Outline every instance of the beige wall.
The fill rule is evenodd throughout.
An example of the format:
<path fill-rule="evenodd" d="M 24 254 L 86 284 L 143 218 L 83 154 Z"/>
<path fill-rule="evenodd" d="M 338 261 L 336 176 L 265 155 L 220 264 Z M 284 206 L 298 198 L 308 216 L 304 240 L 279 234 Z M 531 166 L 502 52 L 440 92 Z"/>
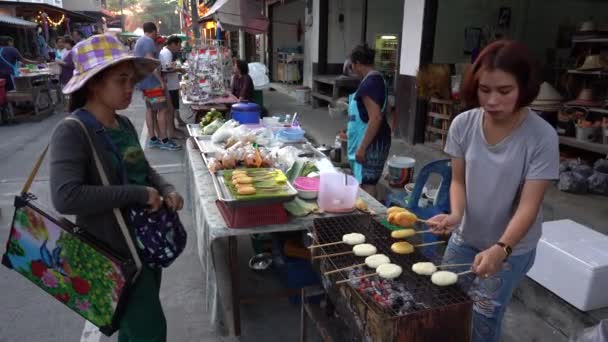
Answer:
<path fill-rule="evenodd" d="M 63 8 L 68 10 L 77 11 L 99 11 L 101 8 L 101 0 L 63 0 Z"/>

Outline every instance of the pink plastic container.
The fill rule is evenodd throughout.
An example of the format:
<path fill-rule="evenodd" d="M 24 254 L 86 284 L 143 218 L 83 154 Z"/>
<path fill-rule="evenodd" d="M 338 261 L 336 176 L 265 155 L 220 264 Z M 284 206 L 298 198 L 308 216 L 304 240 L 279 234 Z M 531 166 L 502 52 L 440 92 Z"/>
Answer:
<path fill-rule="evenodd" d="M 320 181 L 319 177 L 299 177 L 295 179 L 293 184 L 296 190 L 298 190 L 298 196 L 303 199 L 310 200 L 317 199 L 320 185 Z"/>
<path fill-rule="evenodd" d="M 354 210 L 357 196 L 359 189 L 359 182 L 352 176 L 337 172 L 322 172 L 320 178 L 320 183 L 318 200 L 319 208 L 326 212 L 339 213 L 350 212 Z"/>

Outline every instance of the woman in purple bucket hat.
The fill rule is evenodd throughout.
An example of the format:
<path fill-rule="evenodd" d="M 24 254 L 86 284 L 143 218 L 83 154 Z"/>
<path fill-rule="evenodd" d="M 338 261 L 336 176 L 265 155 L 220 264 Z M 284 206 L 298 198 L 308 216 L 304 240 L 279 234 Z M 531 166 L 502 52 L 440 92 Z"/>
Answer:
<path fill-rule="evenodd" d="M 97 242 L 126 257 L 130 256 L 141 264 L 132 240 L 125 237 L 125 224 L 120 222 L 120 214 L 114 215 L 115 207 L 123 212 L 128 208 L 135 206 L 147 206 L 152 211 L 158 210 L 163 204 L 173 211 L 182 210 L 183 199 L 168 182 L 150 166 L 139 143 L 138 135 L 130 119 L 115 113 L 130 106 L 135 85 L 140 79 L 153 71 L 160 64 L 156 59 L 134 57 L 116 37 L 109 35 L 96 35 L 79 43 L 73 48 L 74 74 L 62 91 L 70 95 L 70 117 L 77 120 L 63 120 L 54 131 L 50 145 L 50 180 L 52 201 L 56 209 L 63 214 L 75 215 L 77 224 L 95 237 Z M 152 268 L 144 263 L 139 274 L 130 289 L 126 305 L 119 323 L 119 342 L 136 341 L 157 342 L 166 341 L 166 321 L 159 298 L 161 282 L 161 270 Z M 109 181 L 110 186 L 104 186 L 96 167 L 94 156 L 87 137 L 87 131 Z"/>

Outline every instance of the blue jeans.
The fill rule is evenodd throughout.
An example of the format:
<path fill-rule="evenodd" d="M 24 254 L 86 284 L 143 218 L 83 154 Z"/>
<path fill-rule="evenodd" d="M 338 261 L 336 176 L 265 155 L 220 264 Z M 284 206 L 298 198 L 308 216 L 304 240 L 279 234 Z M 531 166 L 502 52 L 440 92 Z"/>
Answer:
<path fill-rule="evenodd" d="M 502 320 L 508 303 L 512 296 L 514 290 L 519 284 L 533 264 L 535 257 L 536 249 L 523 255 L 511 256 L 503 263 L 502 270 L 496 274 L 485 279 L 479 278 L 472 275 L 463 276 L 459 278 L 459 284 L 466 290 L 473 301 L 473 320 L 472 342 L 497 342 L 500 338 Z M 454 232 L 449 241 L 443 260 L 443 264 L 457 264 L 472 263 L 475 257 L 480 251 L 467 244 L 458 233 Z M 470 267 L 452 268 L 454 272 L 467 271 Z"/>

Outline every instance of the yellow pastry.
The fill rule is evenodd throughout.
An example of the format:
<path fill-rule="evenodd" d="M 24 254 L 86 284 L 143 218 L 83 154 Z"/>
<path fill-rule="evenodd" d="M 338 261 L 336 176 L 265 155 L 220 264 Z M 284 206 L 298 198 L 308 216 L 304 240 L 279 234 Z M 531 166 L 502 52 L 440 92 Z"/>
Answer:
<path fill-rule="evenodd" d="M 239 195 L 253 195 L 256 193 L 256 189 L 252 186 L 242 186 L 237 188 L 237 191 Z"/>
<path fill-rule="evenodd" d="M 234 185 L 239 184 L 252 184 L 253 182 L 253 178 L 245 176 L 233 180 L 233 183 Z"/>
<path fill-rule="evenodd" d="M 409 254 L 414 252 L 414 246 L 407 242 L 403 241 L 402 242 L 398 242 L 394 243 L 391 245 L 391 249 L 394 253 L 401 254 Z"/>
<path fill-rule="evenodd" d="M 397 213 L 394 219 L 395 224 L 401 227 L 407 228 L 408 227 L 413 227 L 417 220 L 417 216 L 412 213 L 408 211 L 403 211 L 405 212 L 401 212 Z"/>
<path fill-rule="evenodd" d="M 392 238 L 397 239 L 402 239 L 414 236 L 416 233 L 414 229 L 400 229 L 402 230 L 398 230 L 392 231 L 391 236 Z"/>
<path fill-rule="evenodd" d="M 406 209 L 399 207 L 394 206 L 387 209 L 387 215 L 389 215 L 393 213 L 396 213 L 406 211 Z"/>

